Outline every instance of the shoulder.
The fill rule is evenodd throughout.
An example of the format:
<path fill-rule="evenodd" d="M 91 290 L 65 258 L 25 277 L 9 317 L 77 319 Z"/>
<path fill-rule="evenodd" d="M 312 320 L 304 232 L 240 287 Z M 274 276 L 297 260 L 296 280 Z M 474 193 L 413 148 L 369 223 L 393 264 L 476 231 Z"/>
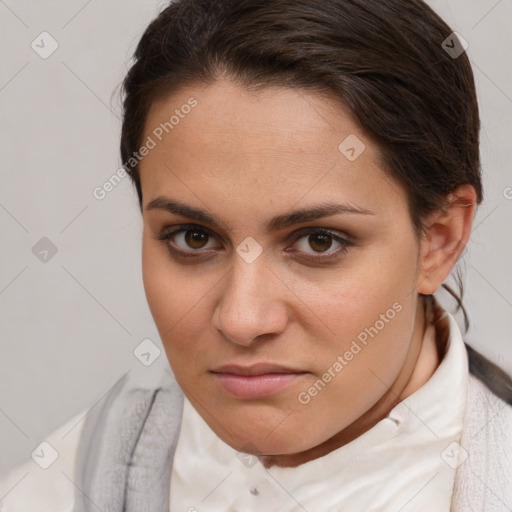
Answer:
<path fill-rule="evenodd" d="M 473 434 L 480 437 L 487 436 L 490 440 L 493 435 L 502 435 L 501 440 L 512 442 L 512 406 L 495 392 L 487 383 L 470 372 L 468 380 L 468 394 L 464 424 L 466 429 L 476 430 Z"/>
<path fill-rule="evenodd" d="M 168 429 L 178 433 L 182 396 L 181 391 L 169 373 L 142 372 L 129 371 L 110 388 L 100 401 L 76 414 L 47 436 L 27 461 L 13 469 L 0 483 L 0 512 L 72 512 L 82 498 L 82 493 L 76 489 L 84 489 L 88 483 L 97 483 L 97 477 L 105 476 L 100 470 L 109 471 L 118 460 L 116 449 L 124 456 L 130 449 L 125 450 L 127 442 L 137 442 L 140 425 L 157 398 L 164 402 L 172 420 L 159 418 L 162 424 L 153 425 L 154 430 L 168 434 Z"/>
<path fill-rule="evenodd" d="M 469 447 L 481 458 L 494 463 L 509 471 L 506 475 L 508 480 L 512 479 L 512 379 L 506 372 L 472 348 L 468 347 L 469 370 L 467 402 L 464 420 L 464 438 Z"/>
<path fill-rule="evenodd" d="M 123 503 L 126 498 L 124 490 L 129 489 L 140 498 L 151 487 L 153 501 L 157 501 L 157 496 L 168 500 L 166 485 L 170 480 L 170 470 L 180 428 L 183 400 L 183 392 L 167 368 L 163 373 L 155 372 L 141 374 L 131 373 L 119 381 L 92 412 L 88 416 L 84 425 L 77 454 L 75 481 L 82 492 L 77 494 L 76 510 L 88 510 L 88 502 L 92 501 L 100 509 L 108 509 L 110 503 Z"/>
<path fill-rule="evenodd" d="M 28 460 L 13 469 L 0 484 L 0 512 L 39 512 L 51 510 L 55 512 L 69 512 L 73 510 L 75 494 L 74 471 L 76 456 L 84 420 L 89 410 L 85 409 L 75 415 L 47 436 L 34 450 Z"/>
<path fill-rule="evenodd" d="M 502 370 L 473 349 L 468 347 L 469 370 L 467 400 L 462 433 L 458 463 L 456 467 L 454 494 L 454 512 L 466 510 L 485 510 L 490 512 L 512 509 L 512 489 L 510 485 L 512 478 L 512 408 L 510 404 L 512 389 L 512 379 Z"/>
<path fill-rule="evenodd" d="M 480 381 L 488 390 L 508 404 L 512 406 L 512 377 L 501 368 L 490 360 L 467 344 L 465 344 L 468 355 L 468 362 L 470 374 Z"/>
<path fill-rule="evenodd" d="M 471 446 L 485 445 L 486 453 L 489 457 L 495 457 L 497 462 L 502 461 L 507 463 L 509 471 L 507 477 L 512 479 L 512 378 L 505 371 L 478 352 L 467 345 L 469 366 L 468 390 L 466 412 L 464 420 L 464 427 L 467 432 L 465 438 Z"/>

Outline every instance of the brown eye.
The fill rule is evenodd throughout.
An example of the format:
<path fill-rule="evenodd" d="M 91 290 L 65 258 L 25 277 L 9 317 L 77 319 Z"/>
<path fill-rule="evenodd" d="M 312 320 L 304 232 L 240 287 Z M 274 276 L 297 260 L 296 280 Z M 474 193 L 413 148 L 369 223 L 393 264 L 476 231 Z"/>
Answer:
<path fill-rule="evenodd" d="M 207 250 L 217 248 L 214 242 L 215 237 L 206 230 L 199 227 L 191 226 L 182 226 L 181 228 L 170 232 L 164 231 L 155 238 L 165 243 L 171 252 L 176 255 L 180 253 L 184 256 L 193 256 L 195 257 L 207 252 Z"/>
<path fill-rule="evenodd" d="M 334 259 L 345 255 L 354 243 L 343 237 L 333 231 L 322 228 L 308 228 L 299 231 L 296 235 L 294 246 L 295 250 L 287 250 L 287 252 L 293 252 L 299 257 L 304 257 L 311 260 L 321 261 L 330 258 Z"/>
<path fill-rule="evenodd" d="M 208 241 L 209 235 L 203 231 L 197 230 L 189 230 L 184 233 L 184 239 L 186 244 L 191 248 L 196 249 L 200 249 L 204 247 Z"/>
<path fill-rule="evenodd" d="M 320 228 L 306 228 L 295 235 L 295 250 L 286 249 L 288 253 L 295 253 L 297 257 L 316 262 L 339 258 L 347 253 L 354 243 L 336 233 L 337 232 Z M 196 258 L 207 257 L 219 252 L 218 249 L 222 249 L 222 244 L 215 243 L 216 236 L 205 229 L 191 225 L 185 225 L 171 232 L 164 231 L 154 238 L 165 243 L 172 255 L 178 258 Z"/>
<path fill-rule="evenodd" d="M 325 234 L 319 233 L 309 235 L 308 240 L 309 244 L 311 248 L 318 252 L 323 252 L 329 249 L 332 245 L 332 236 Z"/>

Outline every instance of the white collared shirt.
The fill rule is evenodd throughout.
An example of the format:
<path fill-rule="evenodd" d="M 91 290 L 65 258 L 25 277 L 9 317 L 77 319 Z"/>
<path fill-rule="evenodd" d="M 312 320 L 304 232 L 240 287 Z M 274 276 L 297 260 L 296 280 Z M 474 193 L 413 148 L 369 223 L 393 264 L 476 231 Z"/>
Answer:
<path fill-rule="evenodd" d="M 390 512 L 449 512 L 452 496 L 457 456 L 465 411 L 468 380 L 468 367 L 466 351 L 458 325 L 449 313 L 444 312 L 449 330 L 445 353 L 436 371 L 423 386 L 392 409 L 389 415 L 356 439 L 324 456 L 293 468 L 272 467 L 266 470 L 257 457 L 241 454 L 219 439 L 189 402 L 185 399 L 182 422 L 171 478 L 171 511 L 176 512 L 248 512 L 252 511 L 279 512 L 303 511 Z M 432 330 L 427 329 L 425 335 L 432 335 Z"/>

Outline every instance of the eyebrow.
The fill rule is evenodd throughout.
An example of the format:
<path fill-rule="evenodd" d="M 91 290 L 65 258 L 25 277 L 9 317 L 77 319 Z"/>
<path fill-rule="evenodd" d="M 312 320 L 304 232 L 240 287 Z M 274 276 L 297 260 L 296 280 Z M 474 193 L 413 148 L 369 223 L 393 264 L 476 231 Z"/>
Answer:
<path fill-rule="evenodd" d="M 271 218 L 267 224 L 267 231 L 277 231 L 299 223 L 306 222 L 338 214 L 345 214 L 374 215 L 374 213 L 368 210 L 349 203 L 332 203 L 328 202 L 304 209 L 296 210 Z M 149 201 L 144 209 L 145 211 L 156 210 L 163 210 L 169 213 L 178 215 L 199 221 L 207 224 L 220 226 L 228 232 L 231 231 L 225 222 L 215 215 L 200 209 L 163 196 L 159 196 Z"/>

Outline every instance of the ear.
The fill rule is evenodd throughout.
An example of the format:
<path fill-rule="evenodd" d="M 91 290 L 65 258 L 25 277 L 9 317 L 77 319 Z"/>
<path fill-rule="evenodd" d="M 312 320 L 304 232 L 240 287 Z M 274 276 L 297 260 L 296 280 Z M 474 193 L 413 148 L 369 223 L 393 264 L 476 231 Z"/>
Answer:
<path fill-rule="evenodd" d="M 469 239 L 476 209 L 477 198 L 475 189 L 470 185 L 462 185 L 447 197 L 447 204 L 443 209 L 435 211 L 427 220 L 425 232 L 420 243 L 420 261 L 417 285 L 417 292 L 426 295 L 431 295 L 437 290 L 448 276 L 464 249 Z"/>

